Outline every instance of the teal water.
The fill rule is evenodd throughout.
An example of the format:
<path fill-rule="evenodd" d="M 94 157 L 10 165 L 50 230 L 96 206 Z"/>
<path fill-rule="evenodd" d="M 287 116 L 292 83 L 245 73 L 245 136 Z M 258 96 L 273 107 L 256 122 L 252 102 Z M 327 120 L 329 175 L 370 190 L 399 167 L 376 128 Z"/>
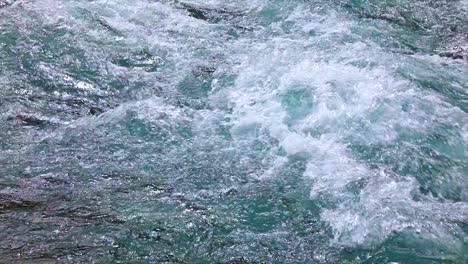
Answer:
<path fill-rule="evenodd" d="M 0 0 L 0 263 L 411 263 L 468 263 L 468 2 L 464 0 L 405 1 L 341 0 L 223 0 L 68 0 Z"/>

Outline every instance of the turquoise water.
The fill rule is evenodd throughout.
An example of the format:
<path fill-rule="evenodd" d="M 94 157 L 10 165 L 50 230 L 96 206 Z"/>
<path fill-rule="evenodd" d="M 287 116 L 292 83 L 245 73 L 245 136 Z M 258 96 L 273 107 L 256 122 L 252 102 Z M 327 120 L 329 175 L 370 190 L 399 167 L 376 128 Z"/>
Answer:
<path fill-rule="evenodd" d="M 468 1 L 394 1 L 193 0 L 189 1 L 155 0 L 85 0 L 0 1 L 0 263 L 394 263 L 468 263 Z"/>

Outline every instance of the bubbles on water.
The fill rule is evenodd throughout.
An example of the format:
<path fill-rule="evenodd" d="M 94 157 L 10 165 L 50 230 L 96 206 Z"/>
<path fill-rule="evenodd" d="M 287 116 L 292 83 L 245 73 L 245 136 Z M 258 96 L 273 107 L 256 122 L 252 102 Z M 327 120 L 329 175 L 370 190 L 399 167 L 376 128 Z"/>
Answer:
<path fill-rule="evenodd" d="M 279 37 L 273 37 L 265 42 L 255 42 L 249 56 L 242 60 L 234 87 L 229 94 L 233 107 L 233 133 L 244 133 L 253 138 L 267 135 L 277 140 L 279 147 L 289 159 L 300 153 L 306 154 L 308 164 L 304 176 L 312 180 L 311 199 L 323 199 L 331 204 L 331 208 L 325 209 L 322 215 L 334 229 L 336 244 L 371 246 L 377 245 L 396 232 L 417 228 L 421 220 L 413 210 L 427 219 L 433 218 L 433 214 L 425 209 L 426 206 L 444 208 L 443 203 L 431 198 L 419 203 L 412 200 L 420 179 L 417 175 L 399 175 L 384 163 L 367 164 L 351 151 L 350 146 L 357 144 L 391 150 L 393 144 L 401 146 L 402 150 L 415 148 L 417 143 L 406 138 L 409 134 L 416 135 L 431 133 L 437 115 L 443 115 L 447 118 L 464 119 L 464 114 L 456 107 L 445 105 L 438 96 L 419 88 L 417 84 L 401 78 L 395 70 L 398 65 L 393 56 L 386 54 L 376 45 L 366 40 L 362 41 L 350 31 L 360 29 L 350 22 L 338 23 L 344 27 L 329 28 L 322 23 L 326 16 L 302 12 L 299 20 L 291 14 L 289 28 L 303 28 L 308 24 L 306 32 L 315 31 L 314 39 L 297 30 Z M 298 86 L 304 87 L 312 98 L 308 112 L 295 118 L 293 126 L 288 119 L 294 106 L 299 111 L 301 106 L 291 101 L 281 102 L 281 94 L 290 93 Z M 452 228 L 457 228 L 456 224 L 432 222 L 423 229 L 426 235 L 435 232 L 441 237 L 450 237 L 449 233 Z M 415 157 L 392 151 L 396 164 L 405 163 Z M 419 109 L 412 113 L 405 111 L 403 102 L 410 102 Z M 332 35 L 334 39 L 333 49 L 323 43 Z M 455 208 L 461 206 L 457 211 L 463 210 L 463 204 L 454 204 Z M 328 16 L 332 23 L 337 23 L 332 16 Z M 247 127 L 254 129 L 255 133 L 248 132 Z M 456 248 L 460 248 L 462 242 L 458 240 Z M 276 160 L 270 168 L 276 168 Z M 278 149 L 273 149 L 274 156 Z"/>
<path fill-rule="evenodd" d="M 353 249 L 370 250 L 369 258 L 391 250 L 384 246 L 413 241 L 402 248 L 430 244 L 432 249 L 416 251 L 436 259 L 438 249 L 458 260 L 463 252 L 466 217 L 466 150 L 468 130 L 463 88 L 465 69 L 456 63 L 423 55 L 409 55 L 389 50 L 373 33 L 376 28 L 389 31 L 394 25 L 373 23 L 319 1 L 297 3 L 293 1 L 105 1 L 51 1 L 29 2 L 11 6 L 25 16 L 12 15 L 5 19 L 19 28 L 9 27 L 8 32 L 27 36 L 0 55 L 8 58 L 9 68 L 0 81 L 4 86 L 25 85 L 19 95 L 12 96 L 7 88 L 5 98 L 14 102 L 1 117 L 3 121 L 12 116 L 17 123 L 0 124 L 0 134 L 13 127 L 19 134 L 5 136 L 0 157 L 8 166 L 0 168 L 1 173 L 37 180 L 30 185 L 58 183 L 65 190 L 55 204 L 44 205 L 52 216 L 66 221 L 87 244 L 78 249 L 108 256 L 107 250 L 127 261 L 134 257 L 154 261 L 208 260 L 308 262 L 312 259 L 320 263 L 338 262 Z M 53 240 L 60 243 L 68 239 L 69 229 L 55 229 Z M 29 48 L 21 63 L 15 64 L 14 48 Z M 104 224 L 97 230 L 77 225 L 82 222 Z M 29 199 L 17 200 L 21 208 L 29 206 Z M 7 196 L 5 205 L 17 198 Z M 50 34 L 37 33 L 37 28 L 43 29 Z M 24 219 L 36 216 L 25 212 Z M 413 22 L 396 20 L 399 25 Z M 18 101 L 20 97 L 27 97 L 26 103 Z M 85 204 L 84 208 L 73 208 L 80 203 Z M 49 197 L 45 190 L 37 193 Z"/>

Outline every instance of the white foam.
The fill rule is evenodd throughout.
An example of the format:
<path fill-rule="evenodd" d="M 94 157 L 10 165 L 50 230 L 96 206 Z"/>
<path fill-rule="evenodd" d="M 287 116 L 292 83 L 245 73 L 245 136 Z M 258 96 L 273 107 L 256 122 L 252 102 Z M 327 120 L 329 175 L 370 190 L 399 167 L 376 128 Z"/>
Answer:
<path fill-rule="evenodd" d="M 235 85 L 228 93 L 228 99 L 233 106 L 232 123 L 233 134 L 243 134 L 245 127 L 254 126 L 257 132 L 249 136 L 253 138 L 267 135 L 278 140 L 280 146 L 290 156 L 307 152 L 309 161 L 303 177 L 312 178 L 311 199 L 326 199 L 334 202 L 337 207 L 324 210 L 322 216 L 332 227 L 335 233 L 334 244 L 371 246 L 381 242 L 393 233 L 411 229 L 423 230 L 424 234 L 434 233 L 445 242 L 450 236 L 448 231 L 456 226 L 446 222 L 432 221 L 434 214 L 428 207 L 443 210 L 444 205 L 431 198 L 423 202 L 414 202 L 413 195 L 419 184 L 410 176 L 404 177 L 384 170 L 376 171 L 355 157 L 348 148 L 350 142 L 367 146 L 393 144 L 398 141 L 402 131 L 410 131 L 415 134 L 424 134 L 430 131 L 433 124 L 439 122 L 444 123 L 451 119 L 461 121 L 467 117 L 458 108 L 444 104 L 438 95 L 419 89 L 415 84 L 400 78 L 395 70 L 399 67 L 395 55 L 387 54 L 374 43 L 352 40 L 339 43 L 340 39 L 352 34 L 350 28 L 355 27 L 349 20 L 338 19 L 334 13 L 329 16 L 295 9 L 288 18 L 300 30 L 278 37 L 273 37 L 261 42 L 252 41 L 248 45 L 244 40 L 238 45 L 249 52 L 247 56 L 239 56 L 240 63 L 236 70 L 238 75 Z M 298 86 L 308 89 L 313 96 L 313 106 L 310 113 L 293 125 L 288 124 L 288 112 L 281 103 L 281 95 L 290 90 Z M 403 102 L 410 102 L 418 111 L 403 110 Z M 356 194 L 348 190 L 352 184 L 361 184 Z M 306 33 L 314 31 L 320 35 L 310 39 Z M 463 243 L 454 240 L 453 245 L 458 249 Z M 459 210 L 463 210 L 465 204 L 453 204 Z M 275 160 L 268 175 L 277 167 Z M 338 39 L 332 43 L 327 42 L 332 37 Z"/>

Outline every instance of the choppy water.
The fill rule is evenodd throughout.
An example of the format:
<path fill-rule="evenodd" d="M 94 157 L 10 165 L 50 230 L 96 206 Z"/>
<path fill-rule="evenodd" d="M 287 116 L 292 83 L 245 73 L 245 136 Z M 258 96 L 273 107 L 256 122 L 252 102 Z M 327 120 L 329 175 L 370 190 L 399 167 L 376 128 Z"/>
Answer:
<path fill-rule="evenodd" d="M 192 0 L 87 0 L 0 0 L 0 263 L 413 263 L 468 263 L 468 2 L 464 0 L 384 0 Z"/>

